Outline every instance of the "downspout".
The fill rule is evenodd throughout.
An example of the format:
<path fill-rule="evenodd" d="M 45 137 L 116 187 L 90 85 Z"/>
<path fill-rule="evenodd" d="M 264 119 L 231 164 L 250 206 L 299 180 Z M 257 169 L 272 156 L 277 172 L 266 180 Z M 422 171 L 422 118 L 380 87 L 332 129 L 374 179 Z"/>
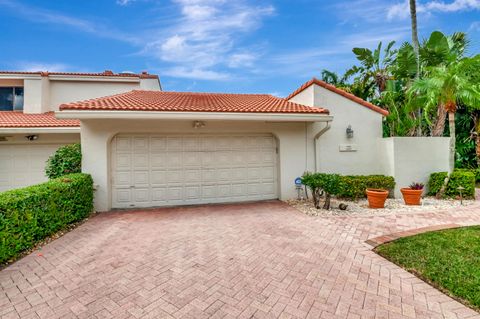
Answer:
<path fill-rule="evenodd" d="M 318 167 L 317 160 L 317 141 L 320 136 L 321 136 L 330 129 L 330 122 L 332 121 L 327 121 L 326 124 L 326 126 L 315 135 L 313 140 L 313 144 L 314 148 L 313 147 L 314 155 L 314 164 L 315 172 L 319 171 L 318 170 L 317 165 Z"/>

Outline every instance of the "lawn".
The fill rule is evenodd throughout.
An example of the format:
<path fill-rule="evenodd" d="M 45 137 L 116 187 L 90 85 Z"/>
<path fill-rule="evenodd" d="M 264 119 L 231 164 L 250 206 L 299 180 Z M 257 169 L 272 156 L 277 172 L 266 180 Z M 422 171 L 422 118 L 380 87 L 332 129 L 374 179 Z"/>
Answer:
<path fill-rule="evenodd" d="M 480 309 L 480 226 L 467 227 L 426 233 L 400 239 L 380 246 L 375 249 L 377 253 L 421 278 L 466 304 L 478 310 Z"/>

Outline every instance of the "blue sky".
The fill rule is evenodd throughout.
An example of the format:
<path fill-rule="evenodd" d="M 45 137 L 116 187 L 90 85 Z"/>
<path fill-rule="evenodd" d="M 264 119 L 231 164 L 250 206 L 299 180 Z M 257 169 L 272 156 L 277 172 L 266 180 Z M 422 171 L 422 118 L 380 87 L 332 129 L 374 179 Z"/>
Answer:
<path fill-rule="evenodd" d="M 268 93 L 285 96 L 311 77 L 318 76 L 323 68 L 341 72 L 354 63 L 355 59 L 351 51 L 352 47 L 375 47 L 378 42 L 395 40 L 399 43 L 410 39 L 410 21 L 407 1 L 401 0 L 292 0 L 264 1 L 242 0 L 108 0 L 82 1 L 0 0 L 0 27 L 3 31 L 1 35 L 0 68 L 5 70 L 94 71 L 113 70 L 114 72 L 147 70 L 160 75 L 164 90 L 191 91 Z M 418 20 L 422 39 L 435 29 L 447 33 L 458 31 L 468 32 L 472 41 L 471 54 L 480 53 L 480 0 L 418 0 Z"/>

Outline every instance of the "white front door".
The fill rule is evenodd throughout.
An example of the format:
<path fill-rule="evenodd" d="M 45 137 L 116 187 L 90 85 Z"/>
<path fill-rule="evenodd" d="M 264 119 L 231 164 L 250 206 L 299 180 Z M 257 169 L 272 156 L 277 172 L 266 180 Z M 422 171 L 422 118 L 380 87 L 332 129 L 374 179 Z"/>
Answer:
<path fill-rule="evenodd" d="M 145 135 L 135 134 L 115 136 L 112 142 L 112 208 L 144 207 L 246 201 L 278 198 L 277 191 L 277 168 L 276 139 L 271 135 L 264 134 L 224 135 L 163 135 L 151 134 Z"/>
<path fill-rule="evenodd" d="M 11 189 L 23 187 L 47 181 L 48 179 L 45 175 L 45 167 L 47 159 L 63 144 L 14 144 L 10 145 L 0 145 L 0 191 L 5 191 Z"/>

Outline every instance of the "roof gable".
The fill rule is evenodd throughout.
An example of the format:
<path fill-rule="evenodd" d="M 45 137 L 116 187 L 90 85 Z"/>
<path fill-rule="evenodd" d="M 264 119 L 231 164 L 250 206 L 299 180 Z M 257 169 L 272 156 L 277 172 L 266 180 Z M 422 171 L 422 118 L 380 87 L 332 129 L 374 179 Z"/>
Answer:
<path fill-rule="evenodd" d="M 327 83 L 316 78 L 312 78 L 312 79 L 308 81 L 302 85 L 296 90 L 289 95 L 286 99 L 289 100 L 303 91 L 312 85 L 317 85 L 332 92 L 340 95 L 354 102 L 370 109 L 385 116 L 386 116 L 390 113 L 388 111 L 382 108 L 364 100 L 354 95 Z"/>

